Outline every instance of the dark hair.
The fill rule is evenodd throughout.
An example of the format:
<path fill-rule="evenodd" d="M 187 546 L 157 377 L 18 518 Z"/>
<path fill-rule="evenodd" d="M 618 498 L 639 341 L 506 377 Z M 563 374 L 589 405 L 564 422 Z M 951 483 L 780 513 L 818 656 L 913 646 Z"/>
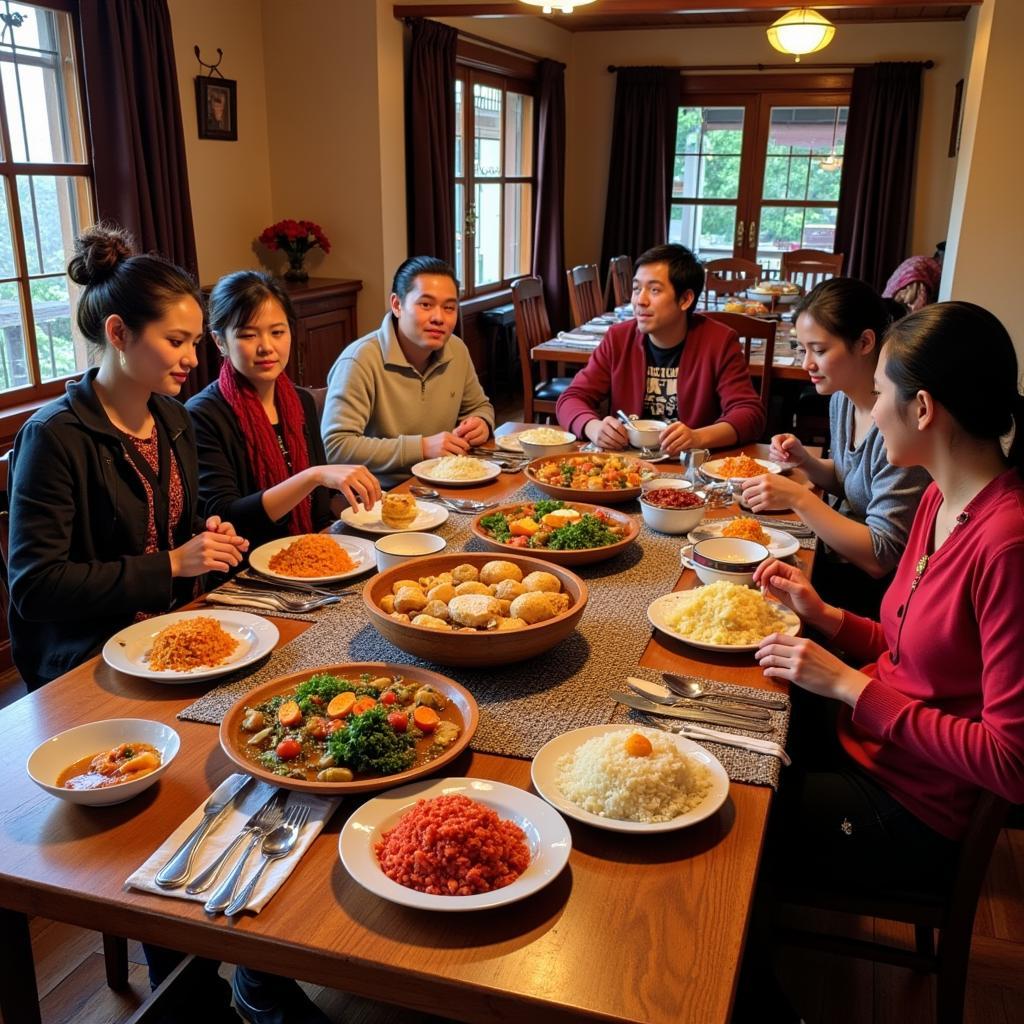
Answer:
<path fill-rule="evenodd" d="M 68 264 L 68 277 L 84 289 L 77 306 L 77 324 L 82 334 L 88 341 L 101 346 L 106 342 L 104 326 L 108 316 L 118 314 L 131 331 L 138 333 L 149 323 L 161 318 L 169 305 L 183 296 L 193 296 L 202 311 L 204 304 L 202 294 L 193 278 L 178 266 L 155 254 L 136 254 L 134 242 L 130 234 L 116 225 L 100 224 L 88 229 L 74 240 L 75 254 Z"/>
<path fill-rule="evenodd" d="M 210 329 L 220 335 L 230 328 L 238 329 L 249 323 L 267 301 L 273 299 L 280 304 L 286 316 L 291 334 L 295 336 L 296 318 L 290 298 L 278 280 L 268 273 L 256 271 L 239 271 L 223 276 L 210 292 L 208 317 Z"/>
<path fill-rule="evenodd" d="M 884 300 L 867 284 L 855 278 L 835 277 L 819 283 L 796 304 L 793 314 L 794 324 L 801 314 L 806 313 L 828 333 L 840 338 L 851 348 L 867 329 L 873 330 L 876 340 L 876 355 L 881 346 L 883 335 L 892 322 L 906 314 L 906 307 L 893 300 Z"/>
<path fill-rule="evenodd" d="M 1024 470 L 1024 398 L 1018 389 L 1018 365 L 1013 342 L 1001 321 L 986 309 L 968 302 L 952 301 L 929 305 L 893 325 L 885 336 L 886 375 L 896 386 L 901 401 L 908 402 L 920 391 L 925 391 L 945 407 L 967 433 L 979 439 L 998 439 L 1016 428 L 1009 459 L 1019 469 Z"/>
<path fill-rule="evenodd" d="M 458 291 L 459 282 L 454 269 L 450 264 L 438 258 L 429 256 L 416 256 L 405 260 L 397 269 L 394 278 L 391 291 L 403 301 L 412 289 L 415 278 L 420 275 L 426 274 L 451 277 Z"/>
<path fill-rule="evenodd" d="M 677 300 L 688 290 L 693 292 L 694 297 L 691 309 L 695 309 L 705 283 L 705 272 L 703 263 L 685 246 L 675 243 L 669 243 L 652 247 L 641 254 L 635 262 L 635 268 L 648 264 L 665 262 L 668 266 L 668 276 Z"/>

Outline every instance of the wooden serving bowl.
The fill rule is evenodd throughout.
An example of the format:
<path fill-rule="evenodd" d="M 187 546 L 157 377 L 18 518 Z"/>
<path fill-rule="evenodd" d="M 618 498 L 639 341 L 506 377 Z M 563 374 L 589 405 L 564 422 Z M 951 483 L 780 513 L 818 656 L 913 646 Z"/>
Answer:
<path fill-rule="evenodd" d="M 363 588 L 363 598 L 373 625 L 384 636 L 404 651 L 439 664 L 464 667 L 488 667 L 508 664 L 528 659 L 548 650 L 572 633 L 583 612 L 588 599 L 588 590 L 583 580 L 564 567 L 537 558 L 503 554 L 462 552 L 442 554 L 409 560 L 371 578 Z M 385 614 L 379 606 L 381 598 L 391 593 L 396 581 L 436 575 L 466 562 L 479 567 L 498 558 L 516 563 L 525 576 L 534 571 L 547 571 L 559 579 L 562 589 L 572 599 L 568 610 L 546 621 L 515 630 L 467 632 L 440 630 L 403 623 Z"/>
<path fill-rule="evenodd" d="M 545 493 L 555 498 L 570 502 L 587 502 L 597 498 L 605 504 L 621 504 L 638 498 L 641 493 L 641 484 L 635 487 L 620 489 L 602 489 L 594 490 L 570 488 L 544 482 L 538 478 L 537 473 L 544 466 L 550 463 L 562 463 L 568 461 L 583 460 L 598 462 L 614 457 L 615 453 L 601 452 L 592 454 L 586 453 L 576 453 L 566 456 L 550 456 L 534 460 L 527 464 L 524 471 L 528 480 Z M 640 468 L 641 472 L 653 477 L 657 475 L 657 468 L 650 463 L 637 459 L 633 459 Z"/>
<path fill-rule="evenodd" d="M 481 524 L 481 520 L 486 516 L 520 507 L 524 502 L 499 506 L 481 513 L 471 524 L 471 532 L 493 551 L 501 552 L 504 557 L 527 553 L 531 556 L 560 565 L 579 565 L 592 564 L 614 557 L 635 541 L 640 529 L 638 520 L 634 517 L 618 511 L 591 504 L 575 502 L 565 504 L 581 513 L 602 514 L 626 530 L 623 539 L 613 544 L 589 549 L 571 549 L 523 548 L 497 540 L 490 536 Z"/>
<path fill-rule="evenodd" d="M 457 757 L 468 745 L 477 728 L 479 717 L 478 705 L 472 695 L 452 679 L 424 668 L 379 662 L 351 662 L 309 668 L 273 679 L 247 693 L 234 704 L 222 720 L 219 733 L 220 744 L 226 755 L 244 772 L 258 779 L 283 788 L 325 796 L 340 796 L 381 790 L 404 784 L 434 773 Z M 320 673 L 348 676 L 358 675 L 365 672 L 373 676 L 399 675 L 434 688 L 456 707 L 462 720 L 462 731 L 454 743 L 436 758 L 402 772 L 385 776 L 357 778 L 350 782 L 329 783 L 286 778 L 260 767 L 241 752 L 240 726 L 246 707 L 254 706 L 273 696 L 294 690 L 299 684 Z"/>

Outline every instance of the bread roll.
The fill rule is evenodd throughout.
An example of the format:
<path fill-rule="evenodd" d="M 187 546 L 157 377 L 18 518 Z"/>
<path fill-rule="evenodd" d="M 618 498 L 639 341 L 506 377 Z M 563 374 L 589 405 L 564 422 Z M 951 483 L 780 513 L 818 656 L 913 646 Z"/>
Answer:
<path fill-rule="evenodd" d="M 452 622 L 462 626 L 470 626 L 478 629 L 487 627 L 501 617 L 501 610 L 498 601 L 489 595 L 477 594 L 456 595 L 449 603 L 448 610 Z"/>
<path fill-rule="evenodd" d="M 412 524 L 418 515 L 418 510 L 415 498 L 411 494 L 399 493 L 389 493 L 383 495 L 381 507 L 381 518 L 385 526 L 398 529 L 406 528 Z"/>
<path fill-rule="evenodd" d="M 494 560 L 486 563 L 480 568 L 479 578 L 482 583 L 489 584 L 495 584 L 505 580 L 521 581 L 523 576 L 522 570 L 514 563 L 504 560 Z"/>
<path fill-rule="evenodd" d="M 560 608 L 561 602 L 554 600 L 564 595 L 553 595 L 547 592 L 535 591 L 528 591 L 515 599 L 512 603 L 510 609 L 510 617 L 523 619 L 527 624 L 535 624 L 552 618 L 565 608 Z"/>
<path fill-rule="evenodd" d="M 557 577 L 548 572 L 542 571 L 535 571 L 528 574 L 522 581 L 522 583 L 526 591 L 537 591 L 555 593 L 560 592 L 561 588 L 560 582 Z"/>
<path fill-rule="evenodd" d="M 506 600 L 510 601 L 526 591 L 522 583 L 512 579 L 505 579 L 498 583 L 494 590 L 494 596 L 501 600 Z"/>
<path fill-rule="evenodd" d="M 426 597 L 418 587 L 407 586 L 398 591 L 394 599 L 394 609 L 399 612 L 419 612 L 423 610 L 428 602 Z"/>
<path fill-rule="evenodd" d="M 463 563 L 458 565 L 451 570 L 453 581 L 455 584 L 471 581 L 477 581 L 479 574 L 475 565 L 468 563 Z"/>
<path fill-rule="evenodd" d="M 412 624 L 429 628 L 448 631 L 452 628 L 447 622 L 442 619 L 426 614 L 422 613 L 415 616 L 412 620 Z"/>
<path fill-rule="evenodd" d="M 456 596 L 467 595 L 481 595 L 492 596 L 489 588 L 484 584 L 474 580 L 460 583 L 454 587 Z"/>

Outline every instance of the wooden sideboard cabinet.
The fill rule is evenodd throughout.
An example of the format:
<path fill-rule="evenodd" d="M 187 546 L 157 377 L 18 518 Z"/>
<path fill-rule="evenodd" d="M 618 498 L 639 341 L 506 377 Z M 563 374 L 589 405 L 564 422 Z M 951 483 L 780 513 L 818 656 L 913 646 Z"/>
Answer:
<path fill-rule="evenodd" d="M 287 370 L 294 383 L 310 387 L 326 387 L 328 372 L 342 350 L 359 336 L 357 325 L 357 297 L 363 282 L 353 279 L 311 278 L 304 282 L 282 282 L 294 305 L 297 321 L 296 337 L 292 341 L 292 350 Z"/>

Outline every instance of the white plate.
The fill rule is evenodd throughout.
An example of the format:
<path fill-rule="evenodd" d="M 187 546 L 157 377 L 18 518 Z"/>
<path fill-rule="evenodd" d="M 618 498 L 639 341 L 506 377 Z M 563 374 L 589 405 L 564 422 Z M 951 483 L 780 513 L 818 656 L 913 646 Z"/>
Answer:
<path fill-rule="evenodd" d="M 381 518 L 381 501 L 367 510 L 361 508 L 357 511 L 348 506 L 341 514 L 340 519 L 350 526 L 365 532 L 380 534 L 388 534 L 400 532 L 431 530 L 444 523 L 449 518 L 449 511 L 442 506 L 429 501 L 417 500 L 417 517 L 407 526 L 391 527 L 384 524 Z"/>
<path fill-rule="evenodd" d="M 269 564 L 272 557 L 287 546 L 299 539 L 299 536 L 289 536 L 273 540 L 258 547 L 249 556 L 249 563 L 252 569 L 265 576 L 288 581 L 311 584 L 334 582 L 353 577 L 376 568 L 375 561 L 375 551 L 372 543 L 364 538 L 344 536 L 336 534 L 321 534 L 345 550 L 355 564 L 353 568 L 343 573 L 309 577 L 290 576 L 272 570 Z"/>
<path fill-rule="evenodd" d="M 466 480 L 451 480 L 432 476 L 431 471 L 441 459 L 430 459 L 418 463 L 411 467 L 411 471 L 415 476 L 427 483 L 450 487 L 471 487 L 481 485 L 497 478 L 501 473 L 501 467 L 495 463 L 482 459 L 478 459 L 481 468 L 486 471 L 486 475 Z"/>
<path fill-rule="evenodd" d="M 204 609 L 171 613 L 146 619 L 123 629 L 109 639 L 103 647 L 102 657 L 112 668 L 130 675 L 165 683 L 186 684 L 231 673 L 255 662 L 273 649 L 279 638 L 279 632 L 275 625 L 262 617 L 241 611 Z M 173 623 L 199 617 L 213 618 L 219 621 L 221 627 L 240 643 L 226 661 L 216 666 L 198 668 L 186 671 L 168 670 L 155 671 L 148 667 L 148 657 L 155 636 Z"/>
<path fill-rule="evenodd" d="M 800 550 L 800 540 L 793 535 L 780 530 L 772 529 L 762 524 L 762 528 L 770 538 L 770 542 L 767 546 L 771 555 L 777 558 L 786 558 Z M 688 539 L 691 543 L 695 543 L 710 536 L 722 536 L 723 527 L 731 520 L 723 520 L 713 524 L 703 525 L 688 535 Z"/>
<path fill-rule="evenodd" d="M 719 809 L 728 795 L 729 781 L 726 771 L 715 757 L 698 744 L 684 737 L 670 733 L 664 734 L 676 742 L 680 751 L 705 765 L 711 773 L 712 785 L 704 800 L 695 808 L 668 821 L 648 823 L 603 817 L 584 810 L 567 799 L 559 790 L 557 762 L 563 756 L 571 753 L 589 739 L 612 732 L 628 733 L 636 731 L 635 725 L 599 725 L 575 729 L 548 742 L 534 757 L 531 768 L 531 779 L 539 794 L 563 814 L 595 827 L 616 832 L 645 833 L 657 833 L 676 830 L 696 823 L 709 817 Z"/>
<path fill-rule="evenodd" d="M 700 472 L 710 479 L 721 481 L 740 478 L 730 478 L 722 473 L 720 468 L 725 459 L 716 459 L 703 463 L 700 467 Z M 755 458 L 754 461 L 763 467 L 766 473 L 779 474 L 782 470 L 782 466 L 777 463 L 763 459 Z"/>
<path fill-rule="evenodd" d="M 368 801 L 355 811 L 342 828 L 339 838 L 339 854 L 344 865 L 356 882 L 380 897 L 405 906 L 435 911 L 456 912 L 492 908 L 524 899 L 553 881 L 566 865 L 571 849 L 571 837 L 567 824 L 557 812 L 533 794 L 508 785 L 483 779 L 449 778 L 415 783 L 391 790 Z M 493 809 L 501 818 L 514 821 L 524 830 L 531 857 L 527 870 L 512 884 L 490 892 L 471 896 L 446 896 L 426 894 L 394 882 L 382 872 L 373 848 L 381 834 L 394 826 L 402 815 L 419 800 L 458 793 Z"/>
<path fill-rule="evenodd" d="M 718 644 L 690 639 L 668 625 L 666 617 L 678 602 L 694 592 L 690 590 L 673 592 L 658 598 L 649 605 L 647 611 L 648 620 L 654 627 L 668 636 L 703 650 L 725 653 L 751 652 L 756 650 L 760 642 L 743 645 L 734 645 Z M 779 631 L 794 636 L 798 634 L 800 626 L 800 620 L 794 612 L 777 602 L 769 601 L 784 618 L 785 624 Z"/>
<path fill-rule="evenodd" d="M 523 454 L 523 450 L 519 440 L 519 433 L 512 433 L 510 434 L 495 436 L 494 440 L 497 447 L 503 451 Z"/>

